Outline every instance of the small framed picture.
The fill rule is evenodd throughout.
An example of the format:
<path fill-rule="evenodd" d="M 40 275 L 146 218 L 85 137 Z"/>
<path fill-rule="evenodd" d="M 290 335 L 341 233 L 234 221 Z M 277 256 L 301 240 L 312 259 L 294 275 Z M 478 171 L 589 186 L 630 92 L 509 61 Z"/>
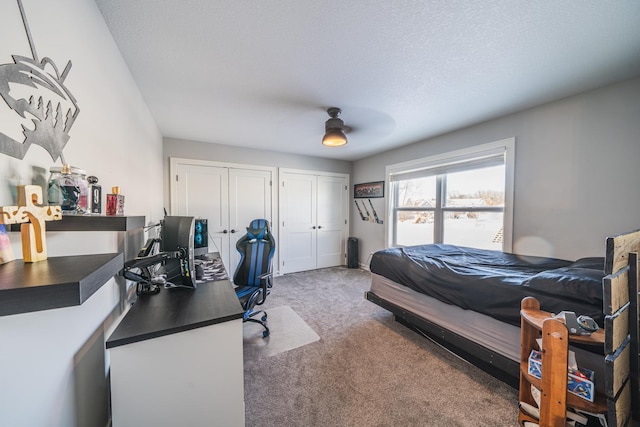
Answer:
<path fill-rule="evenodd" d="M 380 198 L 384 197 L 384 181 L 380 181 L 376 182 L 372 182 L 359 184 L 354 184 L 354 198 Z"/>

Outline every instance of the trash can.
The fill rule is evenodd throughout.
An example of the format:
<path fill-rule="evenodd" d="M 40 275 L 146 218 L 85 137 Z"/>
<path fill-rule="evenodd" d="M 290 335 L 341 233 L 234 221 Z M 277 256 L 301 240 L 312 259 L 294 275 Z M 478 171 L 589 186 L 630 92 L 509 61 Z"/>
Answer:
<path fill-rule="evenodd" d="M 358 240 L 357 238 L 353 237 L 349 237 L 347 244 L 347 268 L 359 268 Z"/>

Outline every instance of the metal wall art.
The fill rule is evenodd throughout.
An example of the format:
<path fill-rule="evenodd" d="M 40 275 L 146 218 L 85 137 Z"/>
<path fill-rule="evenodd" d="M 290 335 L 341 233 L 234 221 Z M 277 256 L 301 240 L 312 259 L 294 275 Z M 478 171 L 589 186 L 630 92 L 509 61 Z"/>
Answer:
<path fill-rule="evenodd" d="M 76 100 L 63 84 L 72 65 L 70 60 L 61 73 L 52 59 L 45 57 L 39 61 L 21 1 L 17 1 L 33 58 L 13 55 L 13 63 L 0 64 L 0 95 L 6 103 L 16 114 L 16 126 L 22 126 L 23 141 L 17 141 L 0 131 L 0 152 L 22 160 L 32 144 L 41 146 L 49 153 L 55 162 L 59 157 L 66 164 L 62 152 L 69 138 L 69 131 L 79 113 Z"/>

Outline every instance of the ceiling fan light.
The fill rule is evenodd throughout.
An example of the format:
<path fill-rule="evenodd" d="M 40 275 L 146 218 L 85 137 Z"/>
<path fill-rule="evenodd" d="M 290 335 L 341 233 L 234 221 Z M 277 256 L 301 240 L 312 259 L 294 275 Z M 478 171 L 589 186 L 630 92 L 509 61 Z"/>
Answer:
<path fill-rule="evenodd" d="M 322 143 L 323 145 L 331 147 L 336 147 L 346 145 L 348 141 L 345 134 L 339 129 L 330 129 L 332 130 L 327 130 L 323 138 Z"/>

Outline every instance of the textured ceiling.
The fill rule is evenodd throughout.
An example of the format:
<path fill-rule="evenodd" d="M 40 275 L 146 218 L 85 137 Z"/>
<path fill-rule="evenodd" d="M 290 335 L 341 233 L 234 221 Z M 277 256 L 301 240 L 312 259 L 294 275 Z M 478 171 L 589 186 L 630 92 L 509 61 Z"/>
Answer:
<path fill-rule="evenodd" d="M 392 148 L 627 78 L 640 75 L 640 1 L 486 0 L 479 1 L 429 0 L 378 1 L 297 0 L 95 0 L 98 5 L 164 137 L 257 148 L 353 161 Z M 342 119 L 353 128 L 346 147 L 330 148 L 321 145 L 328 106 L 342 107 Z"/>

